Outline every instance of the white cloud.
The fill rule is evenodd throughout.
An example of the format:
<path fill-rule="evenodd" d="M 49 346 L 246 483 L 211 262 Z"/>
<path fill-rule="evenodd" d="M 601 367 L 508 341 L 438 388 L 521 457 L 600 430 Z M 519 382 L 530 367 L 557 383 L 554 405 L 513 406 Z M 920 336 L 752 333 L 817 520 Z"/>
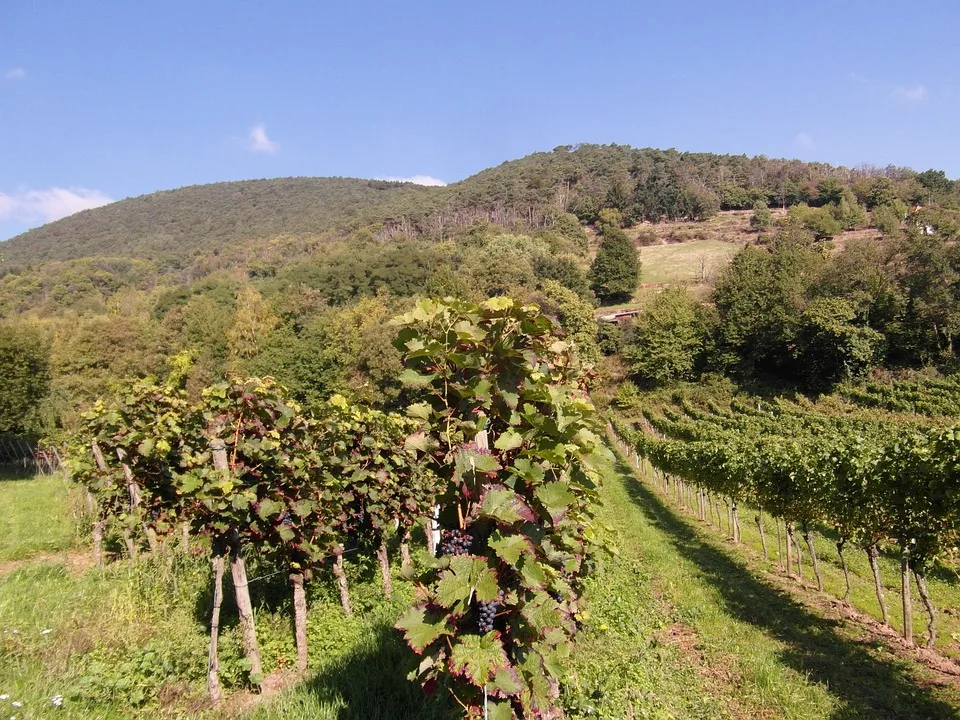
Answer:
<path fill-rule="evenodd" d="M 279 149 L 279 144 L 268 137 L 266 130 L 265 124 L 261 123 L 252 127 L 249 132 L 247 137 L 249 150 L 258 153 L 275 154 Z"/>
<path fill-rule="evenodd" d="M 407 182 L 420 185 L 429 186 L 445 186 L 447 183 L 440 179 L 425 175 L 416 175 L 408 177 L 381 177 L 376 179 L 380 180 L 394 182 Z"/>
<path fill-rule="evenodd" d="M 924 100 L 928 97 L 928 89 L 922 84 L 908 86 L 899 86 L 894 89 L 892 94 L 895 99 L 910 102 L 920 102 Z"/>
<path fill-rule="evenodd" d="M 801 149 L 806 150 L 810 150 L 816 147 L 814 140 L 807 132 L 799 132 L 795 138 L 795 144 Z"/>
<path fill-rule="evenodd" d="M 45 223 L 59 219 L 83 210 L 97 207 L 113 202 L 113 199 L 96 190 L 81 188 L 66 189 L 55 187 L 41 190 L 23 190 L 8 194 L 0 192 L 0 220 L 13 220 L 28 224 L 39 222 Z"/>
<path fill-rule="evenodd" d="M 10 80 L 20 80 L 26 78 L 26 71 L 21 67 L 18 67 L 7 70 L 4 74 L 5 79 Z"/>

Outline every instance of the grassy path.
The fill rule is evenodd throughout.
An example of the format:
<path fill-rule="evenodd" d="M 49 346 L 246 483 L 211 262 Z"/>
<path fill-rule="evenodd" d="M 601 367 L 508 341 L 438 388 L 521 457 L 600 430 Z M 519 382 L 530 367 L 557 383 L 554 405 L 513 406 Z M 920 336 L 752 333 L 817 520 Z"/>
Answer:
<path fill-rule="evenodd" d="M 662 600 L 673 606 L 688 635 L 685 643 L 706 667 L 704 674 L 720 679 L 712 689 L 735 696 L 735 713 L 747 717 L 832 718 L 959 718 L 960 698 L 952 684 L 931 675 L 923 666 L 891 650 L 887 643 L 880 642 L 861 624 L 828 617 L 801 601 L 806 592 L 755 572 L 751 548 L 735 548 L 725 543 L 719 532 L 673 510 L 623 462 L 607 488 L 608 512 L 621 533 L 624 554 L 635 555 L 658 582 Z"/>

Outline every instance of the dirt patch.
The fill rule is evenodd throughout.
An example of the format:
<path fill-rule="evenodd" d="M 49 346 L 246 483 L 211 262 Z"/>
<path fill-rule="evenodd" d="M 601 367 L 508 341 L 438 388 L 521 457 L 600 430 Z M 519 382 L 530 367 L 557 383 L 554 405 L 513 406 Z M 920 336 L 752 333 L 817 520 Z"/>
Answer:
<path fill-rule="evenodd" d="M 708 659 L 702 650 L 697 633 L 689 626 L 681 622 L 674 622 L 669 626 L 657 632 L 654 636 L 657 642 L 663 645 L 673 647 L 697 669 L 704 682 L 705 689 L 717 697 L 724 697 L 730 717 L 737 719 L 774 718 L 777 714 L 770 710 L 760 709 L 748 710 L 739 705 L 736 699 L 729 696 L 729 690 L 743 683 L 742 677 L 736 669 L 732 657 L 721 655 Z"/>
<path fill-rule="evenodd" d="M 261 692 L 257 693 L 250 691 L 238 691 L 225 694 L 219 709 L 226 718 L 236 718 L 247 714 L 265 701 L 302 680 L 303 676 L 293 668 L 286 668 L 277 670 L 265 676 Z"/>
<path fill-rule="evenodd" d="M 40 553 L 23 559 L 0 561 L 0 578 L 25 566 L 49 564 L 61 564 L 65 565 L 68 573 L 75 576 L 79 575 L 95 566 L 91 551 L 75 551 L 56 553 Z"/>

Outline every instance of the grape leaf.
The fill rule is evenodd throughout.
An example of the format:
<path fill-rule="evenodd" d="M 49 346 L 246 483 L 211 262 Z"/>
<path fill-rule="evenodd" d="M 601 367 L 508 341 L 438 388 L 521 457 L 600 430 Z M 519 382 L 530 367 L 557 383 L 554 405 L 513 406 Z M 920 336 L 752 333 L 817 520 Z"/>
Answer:
<path fill-rule="evenodd" d="M 500 450 L 507 451 L 514 449 L 523 445 L 524 440 L 522 435 L 511 429 L 502 434 L 494 443 L 495 448 Z"/>
<path fill-rule="evenodd" d="M 491 701 L 488 705 L 488 711 L 487 716 L 488 720 L 514 720 L 515 716 L 510 702 L 506 701 Z"/>
<path fill-rule="evenodd" d="M 536 519 L 533 512 L 516 493 L 502 486 L 491 486 L 485 494 L 480 512 L 482 516 L 490 517 L 507 524 L 511 524 L 522 521 L 532 522 Z"/>
<path fill-rule="evenodd" d="M 563 519 L 566 515 L 570 506 L 575 502 L 575 498 L 565 483 L 557 481 L 543 484 L 535 489 L 535 496 L 545 507 L 555 523 Z"/>
<path fill-rule="evenodd" d="M 495 531 L 488 540 L 488 544 L 502 561 L 516 568 L 519 560 L 522 555 L 528 555 L 533 553 L 532 545 L 530 541 L 526 536 L 518 534 L 505 535 L 500 533 L 500 531 Z"/>
<path fill-rule="evenodd" d="M 428 612 L 423 605 L 412 608 L 400 618 L 396 624 L 396 628 L 403 631 L 407 642 L 414 651 L 422 653 L 427 646 L 443 635 L 450 635 L 451 631 L 447 623 L 447 618 L 440 614 Z"/>
<path fill-rule="evenodd" d="M 470 634 L 458 637 L 456 642 L 453 646 L 450 657 L 450 664 L 452 672 L 463 676 L 476 685 L 481 686 L 485 685 L 500 671 L 510 667 L 508 658 L 496 631 L 492 631 L 482 636 Z"/>
<path fill-rule="evenodd" d="M 543 635 L 546 630 L 559 626 L 561 621 L 561 613 L 558 603 L 544 592 L 537 592 L 532 599 L 525 604 L 520 610 L 521 614 L 539 634 Z"/>

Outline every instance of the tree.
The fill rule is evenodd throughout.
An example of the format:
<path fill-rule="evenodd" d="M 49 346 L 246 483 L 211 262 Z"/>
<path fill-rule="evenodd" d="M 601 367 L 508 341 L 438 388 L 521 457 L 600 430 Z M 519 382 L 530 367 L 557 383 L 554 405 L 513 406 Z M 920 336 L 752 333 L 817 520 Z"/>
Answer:
<path fill-rule="evenodd" d="M 800 317 L 796 343 L 794 350 L 798 366 L 804 374 L 807 386 L 812 389 L 824 390 L 839 382 L 861 376 L 871 368 L 878 358 L 883 336 L 857 318 L 856 306 L 852 301 L 838 297 L 819 298 L 810 304 Z"/>
<path fill-rule="evenodd" d="M 891 205 L 899 200 L 893 183 L 888 177 L 878 177 L 870 184 L 865 201 L 867 208 L 872 209 L 884 205 Z"/>
<path fill-rule="evenodd" d="M 838 178 L 829 177 L 822 180 L 817 184 L 818 201 L 818 205 L 838 204 L 843 196 L 845 188 L 843 182 Z"/>
<path fill-rule="evenodd" d="M 39 429 L 35 426 L 39 405 L 49 392 L 51 379 L 48 344 L 37 333 L 26 328 L 7 324 L 0 324 L 0 411 L 0 432 L 21 433 Z"/>
<path fill-rule="evenodd" d="M 899 235 L 902 219 L 902 214 L 898 213 L 897 209 L 890 205 L 879 205 L 874 208 L 872 212 L 872 224 L 879 229 L 884 236 L 892 238 Z"/>
<path fill-rule="evenodd" d="M 635 376 L 641 381 L 648 384 L 665 384 L 678 381 L 694 379 L 695 370 L 701 362 L 706 343 L 707 332 L 699 306 L 695 299 L 682 287 L 671 287 L 657 295 L 651 304 L 635 322 L 631 336 L 627 341 L 624 353 Z"/>
<path fill-rule="evenodd" d="M 767 203 L 762 200 L 757 200 L 753 205 L 753 213 L 750 219 L 751 228 L 758 230 L 768 229 L 773 226 L 773 218 Z"/>
<path fill-rule="evenodd" d="M 611 228 L 606 231 L 589 273 L 591 288 L 601 302 L 610 303 L 626 301 L 631 298 L 637 287 L 640 276 L 640 263 L 636 250 L 622 230 Z"/>
<path fill-rule="evenodd" d="M 277 326 L 279 319 L 272 313 L 268 304 L 254 287 L 246 286 L 237 293 L 237 308 L 234 326 L 227 334 L 229 354 L 229 364 L 232 370 L 237 371 L 244 363 L 259 353 L 267 336 Z"/>
<path fill-rule="evenodd" d="M 550 303 L 555 305 L 557 318 L 560 324 L 576 347 L 580 361 L 586 365 L 595 365 L 600 359 L 600 351 L 597 341 L 598 324 L 594 316 L 594 306 L 580 297 L 573 291 L 556 281 L 549 280 L 543 283 L 542 292 Z"/>
<path fill-rule="evenodd" d="M 721 364 L 754 373 L 792 375 L 794 361 L 790 351 L 794 342 L 800 313 L 806 308 L 806 296 L 822 275 L 825 259 L 813 246 L 809 234 L 802 230 L 788 227 L 777 236 L 769 249 L 747 246 L 736 255 L 717 283 L 713 296 L 718 316 L 717 335 Z"/>
<path fill-rule="evenodd" d="M 800 204 L 788 209 L 788 219 L 792 222 L 798 223 L 803 227 L 812 232 L 817 240 L 827 240 L 840 233 L 843 229 L 837 221 L 829 208 L 813 208 L 805 204 Z"/>
<path fill-rule="evenodd" d="M 828 205 L 834 217 L 843 229 L 852 229 L 865 223 L 867 218 L 865 209 L 858 202 L 852 191 L 845 187 L 838 202 Z"/>

